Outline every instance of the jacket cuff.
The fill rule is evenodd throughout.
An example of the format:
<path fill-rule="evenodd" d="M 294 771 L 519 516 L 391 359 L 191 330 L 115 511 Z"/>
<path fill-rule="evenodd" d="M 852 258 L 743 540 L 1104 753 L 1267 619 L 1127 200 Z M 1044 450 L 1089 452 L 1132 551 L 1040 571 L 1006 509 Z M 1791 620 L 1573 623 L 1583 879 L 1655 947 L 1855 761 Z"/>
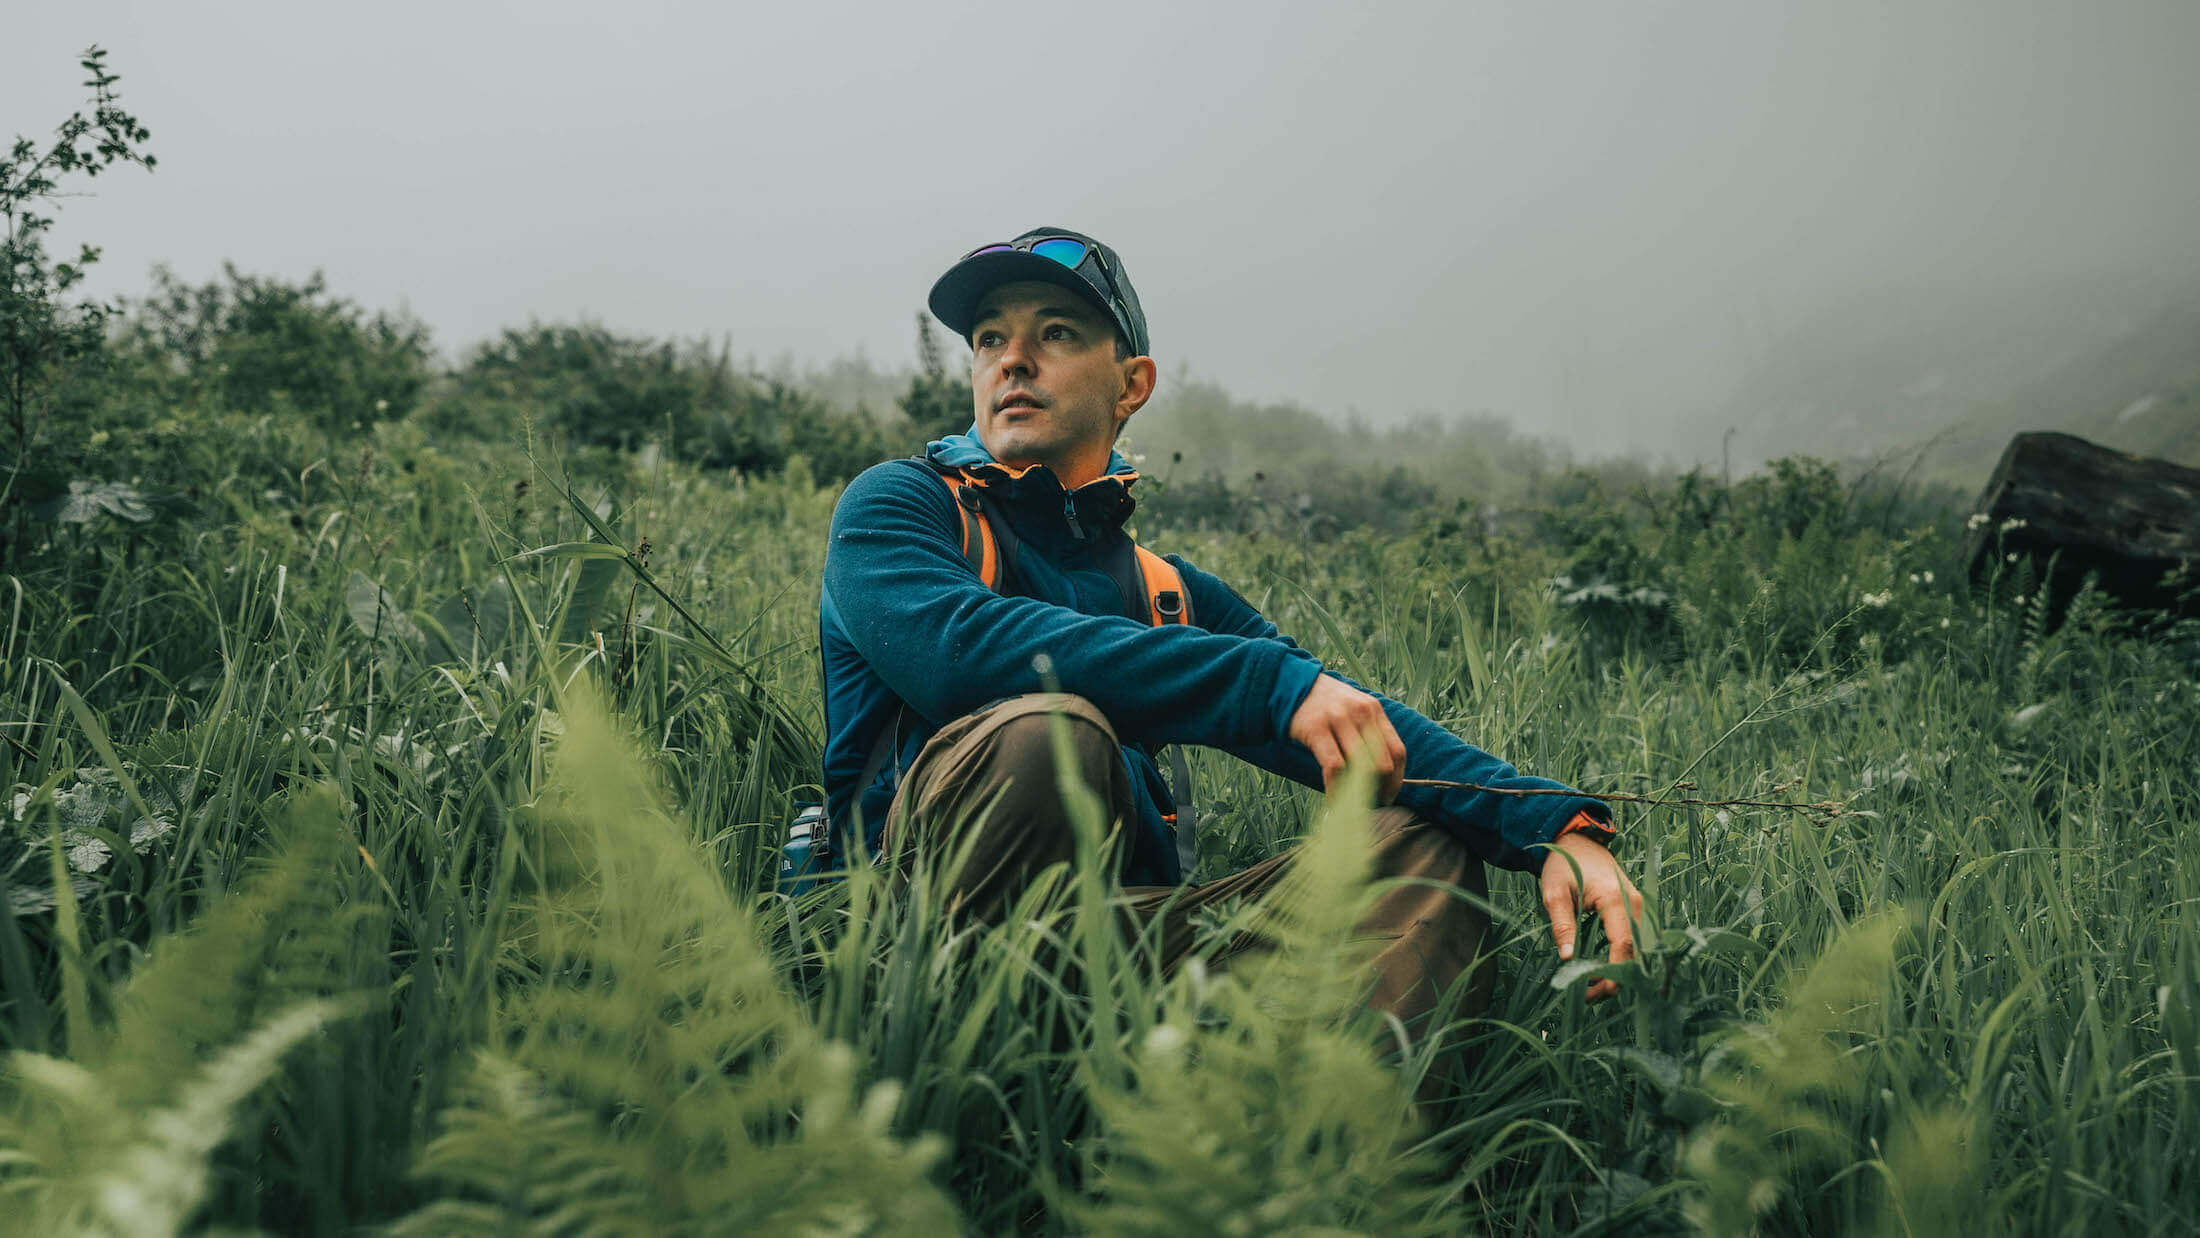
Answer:
<path fill-rule="evenodd" d="M 1599 820 L 1585 809 L 1576 813 L 1553 837 L 1553 841 L 1570 833 L 1581 832 L 1588 834 L 1593 840 L 1608 847 L 1616 836 L 1616 830 L 1609 824 Z"/>

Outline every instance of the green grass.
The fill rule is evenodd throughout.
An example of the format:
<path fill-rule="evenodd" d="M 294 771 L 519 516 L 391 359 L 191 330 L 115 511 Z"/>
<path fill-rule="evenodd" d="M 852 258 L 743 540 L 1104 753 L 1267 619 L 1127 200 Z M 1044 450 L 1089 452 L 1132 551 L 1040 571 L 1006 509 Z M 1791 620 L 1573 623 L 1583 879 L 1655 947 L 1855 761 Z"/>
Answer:
<path fill-rule="evenodd" d="M 1271 967 L 1164 977 L 1117 923 L 1090 865 L 1040 882 L 1004 927 L 961 929 L 936 914 L 926 878 L 899 888 L 869 875 L 790 902 L 769 888 L 780 830 L 817 778 L 816 582 L 834 493 L 804 477 L 736 478 L 592 455 L 569 503 L 515 451 L 428 442 L 402 422 L 318 462 L 305 435 L 239 445 L 189 521 L 61 528 L 0 589 L 0 760 L 20 806 L 0 835 L 0 1038 L 12 1052 L 0 1149 L 0 1213 L 140 1233 L 159 1215 L 286 1232 L 1074 1232 L 1931 1233 L 2190 1233 L 2200 1194 L 2200 846 L 2192 832 L 2200 700 L 2189 633 L 2132 631 L 2082 597 L 2059 627 L 2020 575 L 1977 590 L 1958 583 L 1952 528 L 1627 519 L 1613 529 L 1672 599 L 1657 617 L 1549 588 L 1578 546 L 1347 533 L 1332 541 L 1142 528 L 1144 540 L 1218 573 L 1325 659 L 1529 770 L 1604 792 L 1846 802 L 1831 819 L 1749 809 L 1622 811 L 1621 854 L 1649 897 L 1648 949 L 1617 1002 L 1591 1009 L 1562 987 L 1530 883 L 1493 878 L 1501 985 L 1461 1060 L 1404 1047 L 1328 982 L 1349 973 L 1353 814 L 1213 753 L 1198 753 L 1207 871 L 1244 866 L 1312 834 L 1322 864 Z M 601 540 L 608 531 L 701 626 L 613 559 L 528 550 Z M 169 1212 L 114 1212 L 118 1175 Z"/>

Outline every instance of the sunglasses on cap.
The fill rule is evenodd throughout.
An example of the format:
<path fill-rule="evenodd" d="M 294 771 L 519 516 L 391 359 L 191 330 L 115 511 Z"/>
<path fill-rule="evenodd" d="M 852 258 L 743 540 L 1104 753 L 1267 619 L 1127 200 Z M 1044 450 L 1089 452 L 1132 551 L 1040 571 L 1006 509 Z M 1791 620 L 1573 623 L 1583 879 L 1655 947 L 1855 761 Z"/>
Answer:
<path fill-rule="evenodd" d="M 1023 251 L 1051 260 L 1075 272 L 1088 260 L 1094 264 L 1106 286 L 1112 310 L 1127 330 L 1133 318 L 1123 301 L 1115 278 L 1099 248 L 1072 237 L 1038 237 L 1017 242 L 990 244 L 976 248 L 963 256 L 963 260 L 989 253 Z"/>

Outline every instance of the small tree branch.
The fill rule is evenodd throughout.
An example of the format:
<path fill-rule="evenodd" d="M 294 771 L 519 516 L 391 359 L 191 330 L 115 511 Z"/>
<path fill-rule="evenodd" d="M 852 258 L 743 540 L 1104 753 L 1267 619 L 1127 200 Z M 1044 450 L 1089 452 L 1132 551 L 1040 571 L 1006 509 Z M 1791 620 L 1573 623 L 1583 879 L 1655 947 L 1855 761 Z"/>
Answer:
<path fill-rule="evenodd" d="M 1537 796 L 1557 796 L 1595 799 L 1603 802 L 1641 804 L 1650 806 L 1737 807 L 1776 809 L 1801 812 L 1812 817 L 1836 818 L 1844 814 L 1848 806 L 1847 801 L 1831 800 L 1808 803 L 1752 799 L 1725 799 L 1719 800 L 1668 796 L 1660 797 L 1621 793 L 1600 794 L 1564 788 L 1502 788 L 1472 783 L 1442 780 L 1407 778 L 1403 785 L 1469 790 L 1492 794 L 1524 797 Z M 1694 789 L 1696 784 L 1684 782 L 1675 784 L 1676 789 Z"/>

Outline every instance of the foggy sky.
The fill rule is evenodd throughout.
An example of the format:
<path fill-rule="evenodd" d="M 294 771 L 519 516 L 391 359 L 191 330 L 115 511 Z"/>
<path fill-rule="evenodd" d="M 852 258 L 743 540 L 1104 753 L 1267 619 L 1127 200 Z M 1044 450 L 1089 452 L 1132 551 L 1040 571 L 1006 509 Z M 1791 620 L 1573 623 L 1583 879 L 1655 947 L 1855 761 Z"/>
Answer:
<path fill-rule="evenodd" d="M 2200 3 L 1245 4 L 849 4 L 202 4 L 9 1 L 0 26 L 0 136 L 41 135 L 84 98 L 74 60 L 86 43 L 108 47 L 125 106 L 152 129 L 157 172 L 115 171 L 63 207 L 58 239 L 104 245 L 94 292 L 140 294 L 156 261 L 201 282 L 227 258 L 249 272 L 297 277 L 322 268 L 333 290 L 369 307 L 410 308 L 451 355 L 506 325 L 588 316 L 621 330 L 682 337 L 730 335 L 736 355 L 818 361 L 859 352 L 886 366 L 914 359 L 913 316 L 935 274 L 966 249 L 1044 224 L 1086 230 L 1120 250 L 1141 294 L 1164 377 L 1183 367 L 1242 396 L 1369 415 L 1488 410 L 1595 450 L 1656 444 L 1665 419 L 1722 398 L 1751 342 L 1823 300 L 1882 287 L 2014 286 L 2030 275 L 2199 268 Z"/>

